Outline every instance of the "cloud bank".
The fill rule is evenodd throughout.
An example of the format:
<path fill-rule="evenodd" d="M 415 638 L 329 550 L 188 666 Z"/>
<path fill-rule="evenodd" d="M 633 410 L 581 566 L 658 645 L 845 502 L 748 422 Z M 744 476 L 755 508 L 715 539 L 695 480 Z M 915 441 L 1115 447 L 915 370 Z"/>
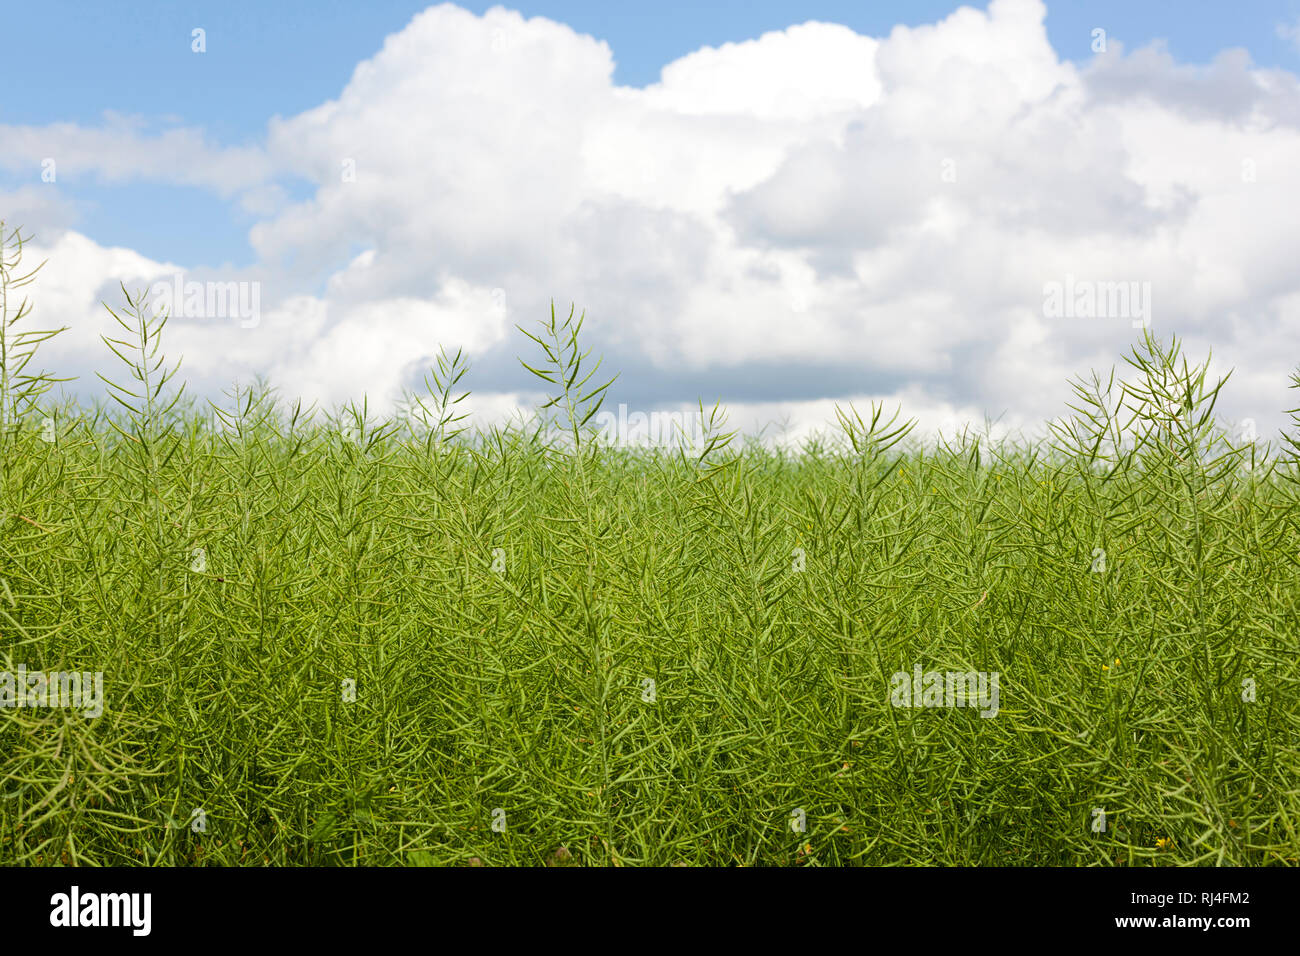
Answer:
<path fill-rule="evenodd" d="M 1148 283 L 1152 332 L 1181 337 L 1193 359 L 1214 352 L 1213 371 L 1237 370 L 1223 396 L 1224 415 L 1281 426 L 1288 374 L 1300 355 L 1300 231 L 1290 199 L 1300 190 L 1300 83 L 1287 71 L 1255 69 L 1244 50 L 1226 50 L 1208 65 L 1178 64 L 1159 43 L 1128 53 L 1117 41 L 1079 68 L 1051 49 L 1039 0 L 995 0 L 985 12 L 963 7 L 940 22 L 875 38 L 818 21 L 692 53 L 664 67 L 659 82 L 640 90 L 613 84 L 614 50 L 562 24 L 496 7 L 479 17 L 447 3 L 422 12 L 359 66 L 338 97 L 296 116 L 270 118 L 263 143 L 225 148 L 191 127 L 153 133 L 140 121 L 109 115 L 102 127 L 0 127 L 0 167 L 31 171 L 53 157 L 60 178 L 0 195 L 0 216 L 39 235 L 27 254 L 51 260 L 31 290 L 39 324 L 73 326 L 41 354 L 62 375 L 112 368 L 99 337 L 112 323 L 99 301 L 122 302 L 118 282 L 139 286 L 182 272 L 188 281 L 258 283 L 262 312 L 252 328 L 224 318 L 176 318 L 168 327 L 167 352 L 183 353 L 190 386 L 214 395 L 233 380 L 264 372 L 287 393 L 331 404 L 366 395 L 382 408 L 418 381 L 440 346 L 466 349 L 479 412 L 496 415 L 530 402 L 533 387 L 514 359 L 530 345 L 515 329 L 576 303 L 591 344 L 622 377 L 611 397 L 644 408 L 724 401 L 742 428 L 788 419 L 795 435 L 832 423 L 835 402 L 899 401 L 929 429 L 988 417 L 1024 429 L 1066 411 L 1069 377 L 1118 364 L 1139 335 L 1128 315 L 1048 316 L 1043 291 L 1051 283 Z M 151 261 L 127 249 L 105 248 L 75 230 L 76 204 L 59 183 L 73 177 L 183 184 L 209 190 L 258 218 L 248 235 L 258 261 L 247 269 Z M 292 201 L 287 183 L 308 184 L 307 199 Z"/>

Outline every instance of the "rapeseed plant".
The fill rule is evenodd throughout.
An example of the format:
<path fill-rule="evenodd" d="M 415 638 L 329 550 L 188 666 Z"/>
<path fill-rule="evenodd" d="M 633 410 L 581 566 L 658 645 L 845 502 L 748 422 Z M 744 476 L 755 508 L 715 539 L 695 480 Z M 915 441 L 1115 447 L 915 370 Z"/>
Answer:
<path fill-rule="evenodd" d="M 1300 694 L 1296 461 L 1277 457 L 1262 480 L 1234 467 L 1250 456 L 1205 418 L 1219 388 L 1149 335 L 1134 351 L 1131 381 L 1092 379 L 1046 449 L 969 437 L 932 449 L 909 439 L 912 423 L 840 410 L 838 433 L 797 455 L 732 441 L 719 406 L 708 414 L 704 454 L 602 446 L 585 430 L 610 383 L 594 388 L 572 315 L 528 337 L 544 358 L 526 365 L 553 386 L 547 405 L 562 416 L 559 435 L 542 419 L 475 432 L 458 415 L 467 363 L 445 353 L 398 418 L 378 418 L 363 402 L 332 418 L 280 402 L 264 385 L 235 390 L 216 417 L 175 392 L 159 345 L 164 323 L 123 288 L 122 335 L 108 342 L 128 372 L 111 390 L 118 409 L 60 409 L 57 442 L 24 423 L 49 409 L 15 377 L 0 376 L 8 449 L 0 509 L 0 669 L 103 671 L 107 698 L 99 719 L 52 707 L 0 708 L 0 863 L 99 865 L 566 865 L 1133 864 L 1153 855 L 1178 864 L 1276 865 L 1300 857 L 1300 759 L 1293 741 Z M 972 707 L 895 707 L 889 677 L 916 668 L 1001 675 L 1001 708 L 986 720 Z M 1098 807 L 1125 826 L 1089 827 Z M 1110 561 L 1093 571 L 1099 542 Z"/>

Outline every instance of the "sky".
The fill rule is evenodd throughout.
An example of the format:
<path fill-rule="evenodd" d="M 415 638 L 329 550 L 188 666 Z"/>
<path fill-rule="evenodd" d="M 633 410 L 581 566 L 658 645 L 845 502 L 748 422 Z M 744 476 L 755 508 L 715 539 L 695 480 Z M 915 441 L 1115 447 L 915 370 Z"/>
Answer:
<path fill-rule="evenodd" d="M 1230 378 L 1220 402 L 1224 419 L 1276 430 L 1300 399 L 1286 387 L 1300 356 L 1300 221 L 1300 2 L 904 3 L 531 3 L 523 5 L 299 2 L 0 2 L 0 42 L 8 89 L 0 97 L 0 220 L 28 237 L 23 266 L 47 262 L 30 288 L 33 327 L 70 327 L 42 346 L 37 364 L 75 380 L 64 389 L 95 399 L 118 365 L 103 343 L 127 289 L 149 290 L 151 304 L 181 286 L 164 338 L 192 392 L 218 400 L 230 384 L 263 374 L 285 394 L 333 407 L 362 396 L 382 410 L 420 383 L 441 346 L 468 355 L 474 419 L 484 424 L 532 408 L 541 393 L 517 360 L 536 349 L 517 329 L 571 308 L 586 316 L 585 341 L 618 377 L 609 401 L 644 411 L 724 404 L 743 431 L 769 426 L 794 440 L 834 423 L 835 407 L 885 402 L 933 433 L 988 422 L 1029 433 L 1069 410 L 1071 379 L 1123 365 L 1145 328 Z M 213 290 L 238 290 L 227 309 Z"/>

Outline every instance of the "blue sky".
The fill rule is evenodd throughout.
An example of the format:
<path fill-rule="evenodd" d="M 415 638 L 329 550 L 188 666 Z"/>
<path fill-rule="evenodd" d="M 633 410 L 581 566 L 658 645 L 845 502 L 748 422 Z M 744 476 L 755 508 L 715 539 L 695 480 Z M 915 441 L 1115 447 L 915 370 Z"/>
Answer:
<path fill-rule="evenodd" d="M 6 4 L 5 21 L 18 44 L 6 48 L 6 64 L 21 95 L 0 98 L 0 124 L 95 123 L 107 109 L 165 126 L 174 121 L 202 126 L 216 142 L 231 145 L 260 141 L 271 115 L 292 115 L 338 95 L 359 63 L 429 4 L 375 0 L 360 3 L 331 0 L 250 0 L 98 2 L 87 0 L 47 0 L 39 4 Z M 897 24 L 918 25 L 940 19 L 962 4 L 931 0 L 900 2 L 807 2 L 663 0 L 620 2 L 552 2 L 507 4 L 527 17 L 544 16 L 608 42 L 614 52 L 616 84 L 641 87 L 657 81 L 664 64 L 704 46 L 743 41 L 811 19 L 839 23 L 865 34 L 884 36 Z M 1300 44 L 1278 35 L 1276 25 L 1300 20 L 1300 1 L 1146 0 L 1079 0 L 1049 4 L 1045 27 L 1053 47 L 1063 59 L 1081 62 L 1091 58 L 1092 29 L 1099 27 L 1131 49 L 1162 39 L 1179 62 L 1205 63 L 1226 47 L 1244 47 L 1257 65 L 1300 69 Z M 81 228 L 98 241 L 193 265 L 247 264 L 254 260 L 246 235 L 251 220 L 205 189 L 92 181 L 69 186 L 73 196 L 87 203 Z M 204 57 L 192 55 L 188 37 L 195 26 L 206 28 L 210 41 Z M 287 177 L 282 183 L 295 197 L 307 195 L 307 185 Z M 496 4 L 465 2 L 458 6 L 480 14 Z M 15 187 L 23 177 L 0 172 L 0 185 Z"/>
<path fill-rule="evenodd" d="M 1236 371 L 1222 409 L 1266 426 L 1283 422 L 1290 357 L 1300 355 L 1300 285 L 1292 263 L 1300 232 L 1291 215 L 1300 178 L 1300 0 L 1270 2 L 916 3 L 536 3 L 282 2 L 50 3 L 6 5 L 0 47 L 11 93 L 0 98 L 0 217 L 36 236 L 32 253 L 52 260 L 33 291 L 42 322 L 72 327 L 41 354 L 93 390 L 106 310 L 119 285 L 170 277 L 257 287 L 262 318 L 255 326 L 180 316 L 168 329 L 195 393 L 214 395 L 236 378 L 266 373 L 287 392 L 334 404 L 365 392 L 381 406 L 417 383 L 439 345 L 464 348 L 474 363 L 475 414 L 508 415 L 536 398 L 514 358 L 525 345 L 513 327 L 542 317 L 551 299 L 589 312 L 588 334 L 621 377 L 611 398 L 645 409 L 724 401 L 744 427 L 787 420 L 798 434 L 830 421 L 837 402 L 898 401 L 926 427 L 948 429 L 989 416 L 1029 430 L 1070 400 L 1069 377 L 1120 363 L 1135 339 L 1129 316 L 1061 317 L 1043 305 L 1047 288 L 1074 280 L 1154 290 L 1155 329 L 1183 337 L 1190 353 Z M 206 31 L 204 54 L 190 50 L 193 28 Z M 1107 51 L 1094 51 L 1094 28 L 1106 30 Z"/>

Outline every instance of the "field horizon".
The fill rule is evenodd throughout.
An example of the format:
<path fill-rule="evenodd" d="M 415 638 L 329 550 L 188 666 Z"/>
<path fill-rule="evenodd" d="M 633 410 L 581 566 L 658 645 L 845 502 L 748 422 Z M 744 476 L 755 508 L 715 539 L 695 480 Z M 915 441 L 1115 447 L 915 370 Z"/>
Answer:
<path fill-rule="evenodd" d="M 474 431 L 459 411 L 470 369 L 462 354 L 443 354 L 399 416 L 375 418 L 362 400 L 321 416 L 279 403 L 268 385 L 233 388 L 227 408 L 188 402 L 163 344 L 165 322 L 125 289 L 111 348 L 124 372 L 105 382 L 112 407 L 47 402 L 56 377 L 24 371 L 51 332 L 27 330 L 10 292 L 0 326 L 0 753 L 0 863 L 11 865 L 1294 865 L 1300 858 L 1300 690 L 1297 436 L 1283 432 L 1276 450 L 1217 422 L 1206 367 L 1144 331 L 1120 377 L 1097 374 L 1074 383 L 1077 401 L 1040 446 L 967 435 L 919 446 L 899 413 L 842 407 L 831 431 L 791 452 L 728 432 L 723 408 L 701 405 L 688 442 L 647 447 L 601 409 L 609 382 L 581 344 L 582 317 L 552 315 L 531 330 L 524 365 L 549 392 L 534 421 Z M 5 292 L 26 281 L 5 261 Z"/>

